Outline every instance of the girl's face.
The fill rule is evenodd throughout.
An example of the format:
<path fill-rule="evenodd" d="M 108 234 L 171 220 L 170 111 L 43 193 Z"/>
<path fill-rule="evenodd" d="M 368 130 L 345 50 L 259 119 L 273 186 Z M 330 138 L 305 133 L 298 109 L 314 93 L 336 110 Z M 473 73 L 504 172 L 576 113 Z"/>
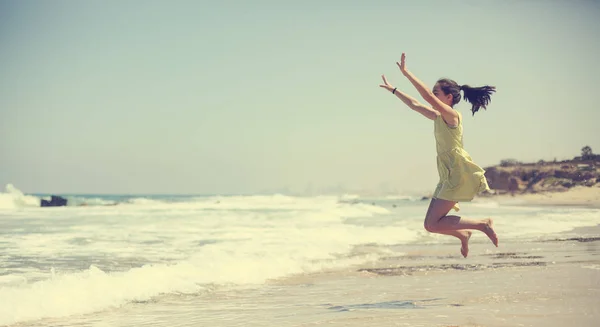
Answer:
<path fill-rule="evenodd" d="M 453 98 L 451 94 L 445 94 L 441 88 L 440 87 L 438 83 L 436 83 L 433 89 L 433 94 L 441 101 L 451 107 L 452 107 L 452 102 Z"/>

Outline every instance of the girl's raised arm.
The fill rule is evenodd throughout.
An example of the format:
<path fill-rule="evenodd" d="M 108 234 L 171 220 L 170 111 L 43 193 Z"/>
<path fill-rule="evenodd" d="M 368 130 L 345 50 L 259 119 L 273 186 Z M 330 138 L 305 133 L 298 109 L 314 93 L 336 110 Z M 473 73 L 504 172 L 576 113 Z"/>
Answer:
<path fill-rule="evenodd" d="M 456 111 L 449 106 L 444 103 L 421 81 L 417 77 L 407 70 L 405 62 L 406 58 L 405 53 L 402 53 L 401 62 L 397 63 L 403 75 L 407 77 L 423 98 L 426 101 L 433 107 L 433 109 L 440 113 L 446 122 L 451 125 L 458 125 L 458 115 Z"/>

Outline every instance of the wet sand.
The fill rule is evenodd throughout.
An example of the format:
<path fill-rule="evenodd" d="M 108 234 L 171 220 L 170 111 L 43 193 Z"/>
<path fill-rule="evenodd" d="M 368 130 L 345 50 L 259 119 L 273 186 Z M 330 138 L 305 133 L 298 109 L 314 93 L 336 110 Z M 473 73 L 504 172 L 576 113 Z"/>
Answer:
<path fill-rule="evenodd" d="M 600 227 L 586 230 L 586 236 L 574 237 L 569 233 L 553 241 L 503 244 L 497 250 L 487 243 L 472 244 L 472 255 L 466 260 L 457 255 L 458 245 L 413 246 L 405 255 L 393 257 L 360 268 L 343 276 L 338 275 L 334 277 L 315 276 L 302 282 L 306 285 L 304 298 L 315 297 L 312 307 L 331 313 L 320 317 L 315 313 L 309 321 L 281 324 L 288 326 L 526 326 L 596 326 L 600 318 Z M 323 298 L 316 297 L 319 292 Z"/>

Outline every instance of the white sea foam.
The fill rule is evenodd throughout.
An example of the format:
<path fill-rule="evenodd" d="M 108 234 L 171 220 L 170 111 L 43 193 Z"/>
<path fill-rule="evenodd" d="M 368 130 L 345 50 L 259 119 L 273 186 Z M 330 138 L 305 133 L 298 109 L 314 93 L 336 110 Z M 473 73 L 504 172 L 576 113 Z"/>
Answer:
<path fill-rule="evenodd" d="M 115 204 L 115 201 L 107 200 L 101 198 L 95 197 L 91 197 L 69 196 L 64 196 L 67 200 L 67 205 L 70 206 L 80 206 L 84 205 L 89 206 L 102 206 L 111 205 Z"/>
<path fill-rule="evenodd" d="M 33 196 L 25 195 L 11 184 L 7 184 L 5 188 L 5 192 L 0 193 L 0 209 L 13 209 L 25 207 L 40 207 L 40 198 Z"/>

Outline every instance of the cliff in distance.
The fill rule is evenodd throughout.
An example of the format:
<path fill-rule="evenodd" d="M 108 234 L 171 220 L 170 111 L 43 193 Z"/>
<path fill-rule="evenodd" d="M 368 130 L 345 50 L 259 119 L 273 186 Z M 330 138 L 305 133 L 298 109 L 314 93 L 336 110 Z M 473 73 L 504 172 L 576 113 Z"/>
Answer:
<path fill-rule="evenodd" d="M 522 163 L 515 160 L 502 160 L 499 165 L 490 167 L 483 167 L 486 171 L 485 175 L 487 179 L 488 183 L 494 194 L 517 194 L 551 192 L 562 192 L 576 186 L 600 187 L 600 155 L 595 155 L 591 152 L 591 148 L 587 146 L 582 149 L 582 156 L 576 157 L 571 160 L 547 162 L 541 160 L 536 163 Z"/>

